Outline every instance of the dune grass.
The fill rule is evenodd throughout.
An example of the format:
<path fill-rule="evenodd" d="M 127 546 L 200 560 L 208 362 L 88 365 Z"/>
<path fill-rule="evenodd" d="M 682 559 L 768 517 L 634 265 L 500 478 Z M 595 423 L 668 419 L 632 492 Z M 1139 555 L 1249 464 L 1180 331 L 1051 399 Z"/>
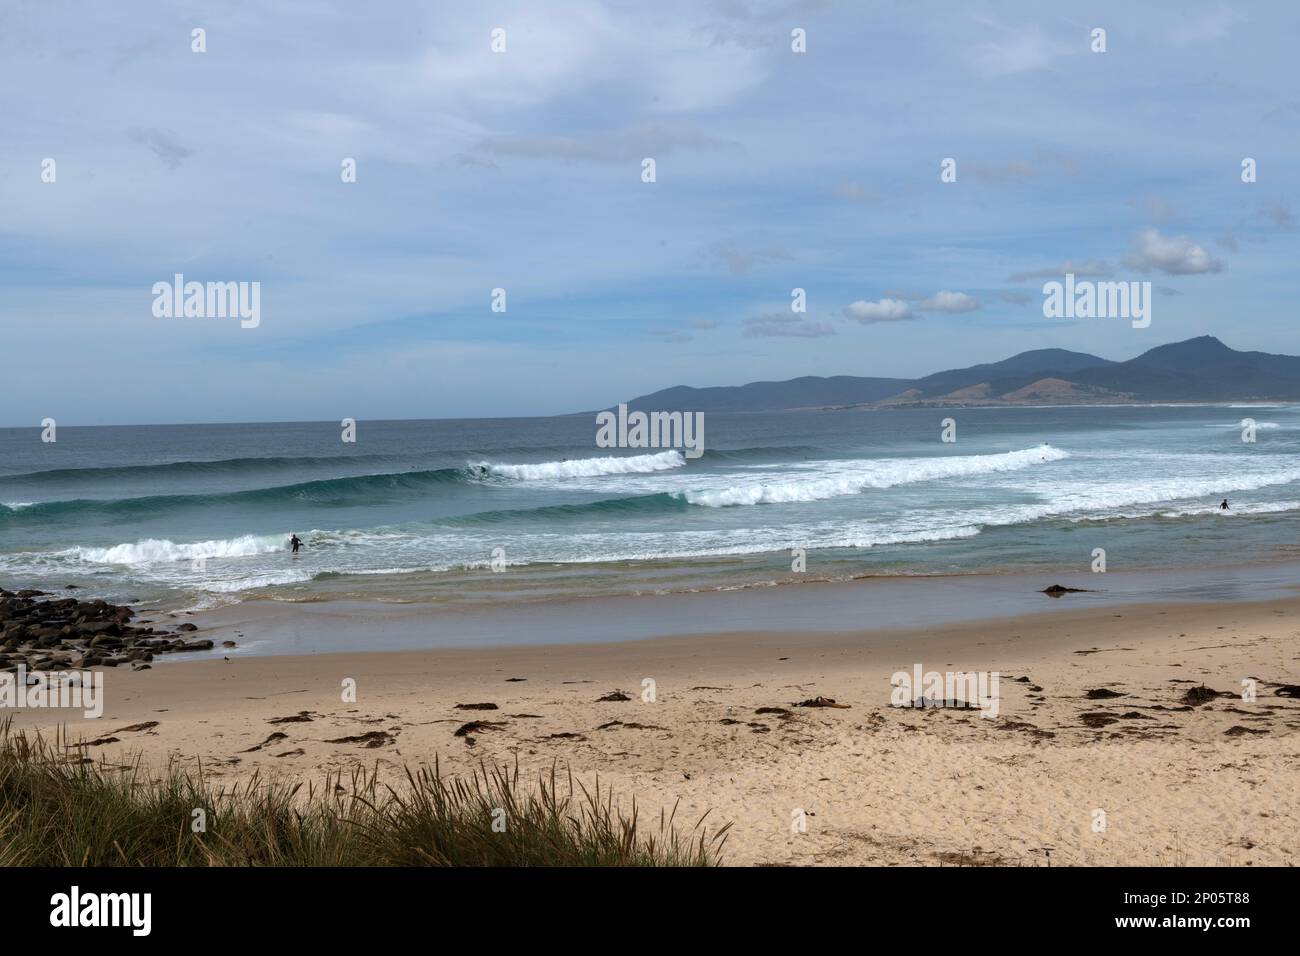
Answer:
<path fill-rule="evenodd" d="M 438 767 L 407 771 L 399 787 L 381 783 L 372 768 L 327 775 L 323 784 L 286 783 L 253 777 L 241 784 L 216 787 L 198 770 L 185 770 L 173 763 L 163 773 L 149 774 L 138 759 L 126 767 L 93 762 L 61 733 L 52 741 L 12 730 L 8 721 L 0 725 L 0 866 L 717 866 L 730 824 L 709 830 L 703 817 L 685 832 L 676 825 L 675 812 L 661 815 L 652 831 L 639 818 L 635 802 L 625 814 L 597 780 L 591 790 L 553 769 L 532 781 L 523 781 L 518 768 L 482 766 L 469 777 L 443 777 Z"/>

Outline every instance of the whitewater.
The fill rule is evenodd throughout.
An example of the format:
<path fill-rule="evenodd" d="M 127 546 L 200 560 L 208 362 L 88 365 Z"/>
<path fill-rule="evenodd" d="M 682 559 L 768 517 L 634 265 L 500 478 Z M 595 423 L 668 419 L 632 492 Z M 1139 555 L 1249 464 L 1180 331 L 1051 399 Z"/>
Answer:
<path fill-rule="evenodd" d="M 371 423 L 356 446 L 342 445 L 328 423 L 81 431 L 75 444 L 40 447 L 16 429 L 0 434 L 0 585 L 57 589 L 73 584 L 113 597 L 192 606 L 257 597 L 299 601 L 342 595 L 398 600 L 508 601 L 558 595 L 741 587 L 796 579 L 792 554 L 803 553 L 810 573 L 831 577 L 977 572 L 1032 568 L 1085 569 L 1096 546 L 1135 568 L 1268 559 L 1289 554 L 1300 517 L 1300 411 L 1272 405 L 1252 444 L 1241 442 L 1241 409 L 1199 406 L 853 411 L 709 416 L 710 447 L 696 460 L 672 448 L 651 452 L 594 448 L 590 418 Z M 959 441 L 941 441 L 940 419 L 957 417 Z M 288 553 L 288 537 L 296 532 L 307 544 L 299 555 Z"/>

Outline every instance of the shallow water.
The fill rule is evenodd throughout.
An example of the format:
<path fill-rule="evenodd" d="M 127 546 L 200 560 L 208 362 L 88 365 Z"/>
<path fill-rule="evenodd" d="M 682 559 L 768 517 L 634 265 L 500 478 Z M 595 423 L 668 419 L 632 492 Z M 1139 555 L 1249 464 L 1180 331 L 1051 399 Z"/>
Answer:
<path fill-rule="evenodd" d="M 356 444 L 343 443 L 336 423 L 59 428 L 57 444 L 41 443 L 39 428 L 0 430 L 0 580 L 8 586 L 83 586 L 101 596 L 202 607 L 255 595 L 295 600 L 360 597 L 394 601 L 516 602 L 561 596 L 731 588 L 782 581 L 1036 569 L 1086 572 L 1102 547 L 1110 570 L 1239 564 L 1294 555 L 1300 503 L 1300 410 L 1293 406 L 1203 406 L 852 410 L 792 413 L 706 415 L 706 453 L 693 461 L 670 449 L 597 449 L 594 416 L 539 419 L 359 423 Z M 1256 442 L 1243 444 L 1239 422 L 1248 415 L 1259 423 Z M 956 443 L 941 442 L 941 421 L 956 419 Z M 292 531 L 308 543 L 296 558 L 286 548 Z M 795 572 L 793 549 L 803 549 L 807 571 Z"/>

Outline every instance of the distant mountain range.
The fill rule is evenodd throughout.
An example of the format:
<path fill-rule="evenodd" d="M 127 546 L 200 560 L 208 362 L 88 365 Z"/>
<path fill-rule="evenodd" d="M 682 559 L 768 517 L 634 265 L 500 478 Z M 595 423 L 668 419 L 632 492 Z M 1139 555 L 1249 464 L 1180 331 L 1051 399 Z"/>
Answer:
<path fill-rule="evenodd" d="M 943 371 L 916 379 L 843 376 L 797 378 L 785 381 L 702 388 L 676 386 L 630 400 L 629 409 L 651 411 L 753 411 L 854 406 L 934 406 L 1269 400 L 1300 401 L 1300 357 L 1233 350 L 1211 335 L 1153 348 L 1132 360 L 1118 362 L 1083 353 L 1054 349 L 1029 350 L 999 362 Z"/>

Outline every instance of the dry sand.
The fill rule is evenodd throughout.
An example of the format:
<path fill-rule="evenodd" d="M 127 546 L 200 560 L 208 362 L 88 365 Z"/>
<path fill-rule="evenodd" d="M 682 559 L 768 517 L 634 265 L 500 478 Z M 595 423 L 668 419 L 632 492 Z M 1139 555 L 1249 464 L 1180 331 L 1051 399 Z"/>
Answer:
<path fill-rule="evenodd" d="M 444 772 L 467 773 L 483 761 L 518 762 L 526 773 L 569 768 L 589 785 L 595 776 L 649 815 L 680 800 L 678 819 L 733 823 L 723 854 L 727 864 L 954 864 L 1065 865 L 1291 865 L 1300 857 L 1300 700 L 1277 691 L 1300 682 L 1300 598 L 1265 603 L 1094 608 L 910 632 L 716 634 L 597 645 L 236 658 L 159 664 L 142 672 L 108 670 L 106 713 L 94 722 L 60 711 L 20 711 L 15 723 L 51 732 L 59 723 L 88 744 L 84 752 L 118 766 L 137 754 L 154 766 L 175 758 L 224 782 L 261 774 L 313 781 L 364 762 L 392 774 L 439 759 Z M 891 675 L 919 663 L 927 670 L 1000 671 L 999 716 L 988 720 L 969 710 L 891 708 Z M 1188 689 L 1202 685 L 1228 694 L 1193 707 L 1181 701 Z M 792 707 L 819 694 L 850 706 L 846 709 Z M 1241 700 L 1242 680 L 1259 680 L 1257 701 Z M 455 731 L 474 719 L 496 724 L 457 738 Z M 340 700 L 346 678 L 356 680 L 356 703 Z M 655 681 L 656 701 L 641 700 L 645 678 Z M 1102 687 L 1121 696 L 1090 700 L 1085 692 Z M 463 710 L 457 704 L 495 703 L 496 710 Z M 619 689 L 631 700 L 599 701 Z M 791 826 L 802 809 L 807 832 Z"/>

